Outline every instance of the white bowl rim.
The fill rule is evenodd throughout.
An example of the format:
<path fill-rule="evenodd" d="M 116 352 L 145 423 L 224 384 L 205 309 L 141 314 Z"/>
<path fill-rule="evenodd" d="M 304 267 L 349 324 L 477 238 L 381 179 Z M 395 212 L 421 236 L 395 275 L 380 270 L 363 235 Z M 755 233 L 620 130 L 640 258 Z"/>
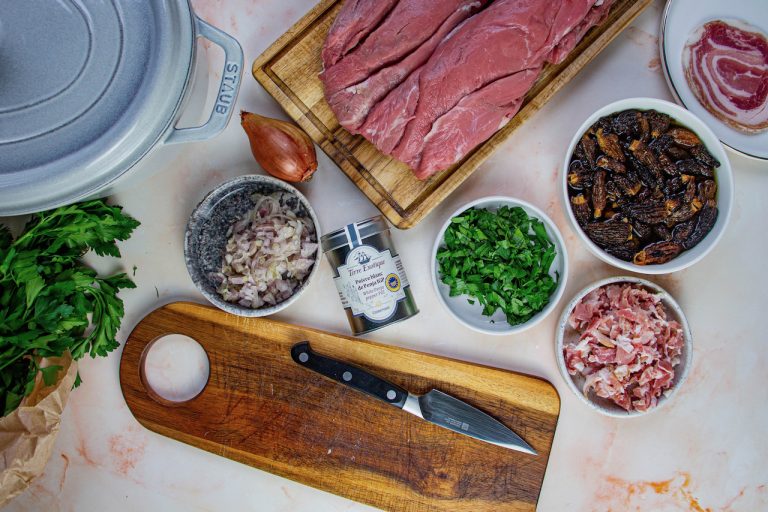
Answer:
<path fill-rule="evenodd" d="M 606 263 L 627 271 L 651 275 L 667 274 L 688 268 L 703 259 L 720 241 L 725 232 L 729 222 L 733 205 L 735 184 L 730 161 L 721 141 L 704 122 L 691 112 L 675 103 L 660 99 L 647 97 L 634 97 L 616 101 L 602 107 L 586 118 L 574 135 L 569 146 L 561 167 L 559 181 L 563 208 L 572 228 L 586 245 L 589 251 Z M 719 183 L 724 177 L 729 182 L 727 202 L 728 207 L 724 209 L 718 204 L 719 212 L 715 225 L 712 229 L 714 237 L 707 247 L 701 249 L 690 261 L 681 263 L 679 259 L 675 258 L 666 263 L 658 265 L 638 265 L 622 260 L 607 253 L 593 242 L 580 227 L 573 213 L 569 200 L 566 180 L 571 157 L 576 145 L 588 128 L 601 117 L 628 109 L 651 109 L 656 107 L 665 107 L 690 120 L 689 122 L 673 116 L 677 120 L 697 133 L 704 132 L 717 142 L 715 148 L 708 147 L 722 163 L 717 172 Z M 718 194 L 721 188 L 718 183 Z"/>
<path fill-rule="evenodd" d="M 433 288 L 440 302 L 453 318 L 466 327 L 477 332 L 497 336 L 516 334 L 524 331 L 538 324 L 552 312 L 563 296 L 569 272 L 568 255 L 566 245 L 558 227 L 542 210 L 528 202 L 511 196 L 494 195 L 479 198 L 465 204 L 449 215 L 439 231 L 433 244 L 430 267 Z M 527 210 L 546 225 L 555 237 L 554 243 L 560 254 L 563 264 L 563 271 L 555 291 L 550 297 L 549 303 L 531 319 L 524 323 L 509 327 L 508 329 L 495 331 L 478 327 L 467 322 L 455 313 L 445 300 L 439 288 L 436 258 L 437 251 L 443 241 L 444 233 L 454 217 L 479 204 L 489 202 L 506 203 L 511 206 L 520 206 Z"/>
<path fill-rule="evenodd" d="M 254 183 L 269 183 L 280 189 L 295 195 L 307 210 L 314 224 L 318 243 L 322 235 L 320 223 L 314 210 L 305 196 L 295 187 L 288 183 L 268 175 L 254 174 L 242 174 L 221 182 L 208 192 L 195 207 L 190 215 L 185 228 L 184 245 L 185 261 L 189 253 L 189 240 L 190 224 L 203 205 L 211 200 L 215 193 L 226 187 L 230 187 L 241 184 Z M 272 315 L 292 305 L 308 288 L 320 265 L 322 257 L 319 244 L 313 268 L 303 281 L 296 292 L 287 299 L 273 306 L 265 308 L 246 308 L 235 303 L 226 302 L 217 294 L 211 294 L 200 286 L 192 279 L 196 289 L 213 305 L 225 312 L 239 316 L 252 318 Z"/>
<path fill-rule="evenodd" d="M 604 415 L 616 418 L 629 418 L 647 415 L 656 411 L 667 404 L 677 393 L 687 378 L 693 362 L 693 340 L 691 330 L 686 316 L 679 304 L 669 292 L 659 285 L 646 279 L 624 275 L 600 279 L 588 285 L 575 294 L 562 311 L 557 327 L 557 334 L 555 338 L 555 355 L 559 372 L 570 390 L 585 404 L 594 410 Z M 648 288 L 660 294 L 664 305 L 669 307 L 677 316 L 684 332 L 685 357 L 678 366 L 681 373 L 679 379 L 669 392 L 658 401 L 656 406 L 646 411 L 625 411 L 618 406 L 610 409 L 600 406 L 589 399 L 576 385 L 572 376 L 568 373 L 562 353 L 563 349 L 565 330 L 570 313 L 581 299 L 590 292 L 598 288 L 615 283 L 626 283 L 637 284 Z"/>

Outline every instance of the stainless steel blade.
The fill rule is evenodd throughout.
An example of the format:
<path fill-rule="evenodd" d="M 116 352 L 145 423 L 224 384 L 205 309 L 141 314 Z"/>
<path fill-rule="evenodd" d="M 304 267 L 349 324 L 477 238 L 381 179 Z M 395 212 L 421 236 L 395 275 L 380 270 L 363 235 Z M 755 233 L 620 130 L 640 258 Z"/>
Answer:
<path fill-rule="evenodd" d="M 432 423 L 451 430 L 495 445 L 533 455 L 537 455 L 536 451 L 514 432 L 491 416 L 464 402 L 437 390 L 432 390 L 424 395 L 420 396 L 409 394 L 403 409 Z"/>

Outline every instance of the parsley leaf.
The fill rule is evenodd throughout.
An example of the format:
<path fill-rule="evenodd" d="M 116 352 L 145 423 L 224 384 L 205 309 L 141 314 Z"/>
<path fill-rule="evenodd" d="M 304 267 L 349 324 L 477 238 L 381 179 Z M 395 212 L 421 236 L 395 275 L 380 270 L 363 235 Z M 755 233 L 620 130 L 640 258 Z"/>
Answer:
<path fill-rule="evenodd" d="M 492 316 L 501 308 L 510 325 L 516 325 L 527 321 L 547 305 L 551 294 L 555 291 L 560 276 L 555 273 L 554 279 L 550 274 L 550 268 L 556 256 L 555 248 L 540 220 L 528 216 L 522 208 L 503 206 L 494 212 L 484 209 L 472 208 L 453 218 L 444 235 L 444 246 L 437 251 L 440 279 L 450 287 L 450 296 L 467 295 L 469 304 L 477 302 L 483 306 L 483 315 Z"/>
<path fill-rule="evenodd" d="M 26 225 L 22 234 L 15 241 L 6 226 L 0 226 L 0 404 L 3 416 L 14 410 L 33 389 L 36 376 L 40 373 L 46 385 L 55 381 L 59 367 L 40 368 L 38 364 L 41 357 L 60 356 L 69 351 L 74 358 L 104 356 L 119 346 L 115 338 L 124 314 L 123 302 L 118 296 L 119 290 L 136 286 L 125 273 L 103 278 L 79 260 L 89 249 L 102 256 L 120 257 L 116 242 L 128 239 L 139 222 L 122 212 L 122 207 L 109 205 L 102 200 L 93 200 L 34 214 Z"/>

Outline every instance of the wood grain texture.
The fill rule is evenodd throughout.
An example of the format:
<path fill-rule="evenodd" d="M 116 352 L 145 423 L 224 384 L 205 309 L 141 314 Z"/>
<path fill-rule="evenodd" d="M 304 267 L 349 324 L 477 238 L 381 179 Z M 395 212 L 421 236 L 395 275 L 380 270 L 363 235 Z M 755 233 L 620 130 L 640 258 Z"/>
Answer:
<path fill-rule="evenodd" d="M 395 226 L 405 229 L 416 224 L 453 191 L 518 127 L 536 112 L 634 19 L 652 0 L 617 0 L 604 23 L 591 29 L 563 63 L 547 66 L 525 99 L 520 111 L 506 126 L 452 167 L 424 181 L 416 179 L 406 165 L 382 153 L 360 135 L 354 136 L 340 126 L 323 95 L 323 87 L 318 75 L 322 67 L 320 54 L 326 35 L 342 4 L 342 0 L 323 0 L 254 61 L 252 70 L 255 78 L 311 137 Z"/>
<path fill-rule="evenodd" d="M 126 341 L 120 365 L 120 380 L 126 403 L 139 422 L 152 431 L 249 465 L 333 493 L 384 509 L 416 512 L 436 510 L 467 511 L 534 511 L 551 449 L 560 406 L 559 398 L 552 384 L 538 378 L 265 319 L 248 319 L 230 315 L 211 307 L 179 301 L 153 311 L 137 325 Z M 487 412 L 514 430 L 538 452 L 537 457 L 501 448 L 443 429 L 332 381 L 292 362 L 289 348 L 306 339 L 316 352 L 356 364 L 418 395 L 435 388 L 448 393 Z M 195 338 L 208 353 L 211 375 L 203 392 L 183 404 L 165 404 L 148 394 L 140 368 L 146 350 L 155 339 L 175 332 Z"/>

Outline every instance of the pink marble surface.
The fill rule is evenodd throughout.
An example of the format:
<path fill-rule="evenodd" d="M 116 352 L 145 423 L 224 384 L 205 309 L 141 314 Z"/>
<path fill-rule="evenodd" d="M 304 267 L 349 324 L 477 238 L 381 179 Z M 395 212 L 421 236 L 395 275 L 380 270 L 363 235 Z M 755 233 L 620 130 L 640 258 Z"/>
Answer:
<path fill-rule="evenodd" d="M 768 217 L 768 166 L 731 155 L 737 189 L 732 222 L 719 246 L 701 262 L 686 271 L 651 279 L 668 289 L 686 310 L 695 337 L 693 371 L 672 405 L 655 415 L 624 421 L 599 416 L 572 396 L 557 371 L 553 346 L 555 321 L 561 307 L 575 292 L 594 280 L 621 273 L 590 255 L 567 224 L 557 193 L 555 178 L 571 134 L 590 113 L 610 101 L 637 95 L 671 99 L 660 70 L 656 44 L 662 2 L 657 1 L 594 61 L 490 158 L 487 163 L 416 228 L 395 233 L 421 313 L 416 319 L 387 328 L 371 336 L 379 341 L 544 376 L 556 386 L 562 398 L 561 417 L 539 503 L 540 511 L 755 511 L 768 509 L 768 421 L 764 324 L 768 301 L 768 242 L 764 220 Z M 83 385 L 71 396 L 54 454 L 43 476 L 2 512 L 111 510 L 250 511 L 363 511 L 368 507 L 285 480 L 148 432 L 135 421 L 122 399 L 118 379 L 119 351 L 104 359 L 82 362 Z M 507 194 L 532 202 L 552 216 L 566 238 L 572 269 L 565 296 L 555 313 L 529 332 L 509 337 L 486 337 L 459 326 L 441 307 L 431 287 L 428 271 L 431 243 L 445 217 L 463 203 L 490 194 Z M 257 171 L 238 123 L 233 121 L 223 135 L 213 141 L 188 146 L 154 176 L 117 195 L 116 200 L 144 223 L 123 249 L 125 269 L 136 265 L 138 289 L 124 292 L 127 314 L 122 336 L 147 312 L 162 303 L 182 298 L 202 301 L 185 271 L 182 255 L 182 233 L 190 211 L 206 192 L 226 178 Z M 313 5 L 313 0 L 192 0 L 198 15 L 237 37 L 245 49 L 247 64 Z M 312 182 L 302 186 L 326 230 L 377 212 L 325 155 L 320 155 L 320 169 Z M 298 302 L 276 318 L 343 333 L 349 332 L 332 284 L 329 266 L 324 262 L 314 284 Z M 246 78 L 236 107 L 278 117 L 280 109 L 251 77 Z M 211 85 L 218 81 L 219 53 L 206 44 Z M 100 262 L 101 270 L 115 270 L 116 262 Z"/>

